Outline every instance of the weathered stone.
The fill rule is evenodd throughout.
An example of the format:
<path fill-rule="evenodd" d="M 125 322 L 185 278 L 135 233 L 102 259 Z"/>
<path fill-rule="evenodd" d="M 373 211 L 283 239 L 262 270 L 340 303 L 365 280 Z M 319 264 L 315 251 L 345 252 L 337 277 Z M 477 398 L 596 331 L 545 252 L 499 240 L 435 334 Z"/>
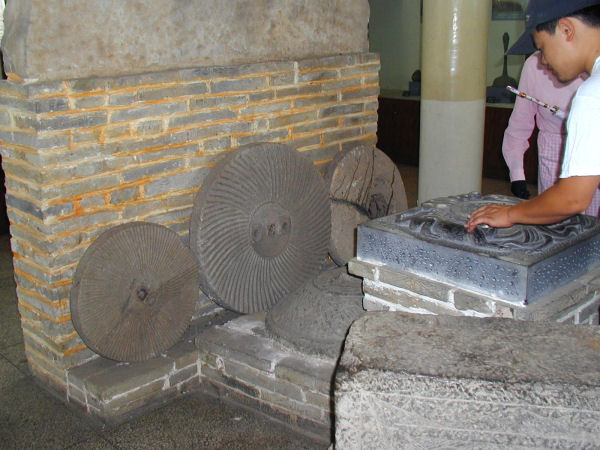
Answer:
<path fill-rule="evenodd" d="M 368 313 L 351 327 L 336 376 L 335 395 L 336 421 L 336 447 L 353 449 L 364 447 L 365 443 L 374 448 L 429 448 L 474 446 L 480 448 L 552 447 L 561 448 L 592 448 L 600 445 L 596 424 L 600 418 L 600 330 L 596 327 L 571 326 L 560 324 L 393 313 Z"/>

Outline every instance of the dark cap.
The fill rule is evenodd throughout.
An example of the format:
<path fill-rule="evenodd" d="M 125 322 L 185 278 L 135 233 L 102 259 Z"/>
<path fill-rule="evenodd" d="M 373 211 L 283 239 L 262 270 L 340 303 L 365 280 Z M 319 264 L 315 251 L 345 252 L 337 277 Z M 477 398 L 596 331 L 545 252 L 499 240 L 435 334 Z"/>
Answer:
<path fill-rule="evenodd" d="M 536 50 L 531 33 L 537 25 L 564 17 L 567 17 L 580 10 L 590 6 L 600 4 L 600 0 L 530 0 L 527 5 L 525 31 L 511 48 L 505 53 L 510 54 L 529 54 Z"/>

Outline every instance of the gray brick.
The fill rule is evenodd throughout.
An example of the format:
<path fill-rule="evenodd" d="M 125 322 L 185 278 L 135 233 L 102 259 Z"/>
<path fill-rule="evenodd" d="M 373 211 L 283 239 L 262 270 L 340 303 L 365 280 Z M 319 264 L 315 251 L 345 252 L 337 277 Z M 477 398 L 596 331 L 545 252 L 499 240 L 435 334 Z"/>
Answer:
<path fill-rule="evenodd" d="M 269 85 L 273 87 L 289 85 L 294 84 L 295 80 L 295 72 L 285 72 L 287 73 L 275 74 L 269 77 Z"/>
<path fill-rule="evenodd" d="M 164 380 L 173 366 L 173 362 L 169 358 L 160 357 L 137 363 L 122 364 L 102 358 L 92 361 L 70 371 L 70 375 L 91 394 L 102 401 L 109 401 L 117 395 L 131 391 L 145 384 L 158 380 Z"/>
<path fill-rule="evenodd" d="M 359 104 L 342 104 L 328 107 L 321 110 L 320 116 L 323 118 L 350 114 L 362 112 L 364 109 L 363 104 L 357 103 Z"/>
<path fill-rule="evenodd" d="M 111 204 L 119 205 L 125 203 L 135 200 L 139 197 L 139 187 L 127 187 L 129 188 L 120 189 L 112 192 L 110 196 L 111 200 L 110 199 Z"/>
<path fill-rule="evenodd" d="M 58 217 L 70 214 L 74 212 L 74 206 L 72 202 L 66 202 L 64 203 L 56 204 L 51 206 L 43 207 L 42 213 L 46 219 Z"/>
<path fill-rule="evenodd" d="M 226 375 L 219 371 L 204 365 L 201 365 L 201 376 L 205 377 L 212 381 L 245 394 L 253 398 L 259 398 L 259 391 L 256 387 L 234 378 Z"/>
<path fill-rule="evenodd" d="M 206 331 L 199 336 L 196 342 L 199 349 L 207 351 L 216 354 L 225 358 L 234 360 L 240 363 L 246 364 L 259 370 L 272 373 L 274 369 L 274 361 L 278 360 L 287 355 L 284 352 L 274 347 L 271 340 L 253 335 L 238 332 L 220 327 L 216 327 Z"/>
<path fill-rule="evenodd" d="M 345 129 L 337 131 L 328 131 L 323 133 L 323 142 L 326 144 L 342 140 L 346 140 L 361 135 L 361 128 L 352 128 L 350 129 Z"/>
<path fill-rule="evenodd" d="M 359 78 L 352 78 L 348 79 L 344 79 L 337 81 L 326 82 L 322 83 L 321 87 L 323 92 L 336 91 L 341 91 L 339 90 L 355 87 L 362 86 L 362 80 Z"/>
<path fill-rule="evenodd" d="M 217 121 L 236 118 L 237 114 L 230 110 L 215 110 L 213 111 L 199 112 L 169 119 L 169 128 L 176 128 L 188 125 L 195 124 Z"/>
<path fill-rule="evenodd" d="M 169 386 L 176 386 L 191 379 L 195 377 L 199 377 L 197 365 L 192 365 L 180 370 L 169 376 Z"/>
<path fill-rule="evenodd" d="M 345 66 L 351 66 L 356 64 L 358 56 L 354 54 L 350 54 L 346 55 L 338 55 L 325 57 L 313 58 L 306 59 L 298 61 L 298 70 L 302 72 L 308 70 L 318 68 L 338 67 Z"/>
<path fill-rule="evenodd" d="M 211 82 L 211 92 L 214 93 L 230 92 L 251 91 L 267 88 L 267 78 L 263 77 L 256 77 L 254 78 L 248 78 L 237 80 L 228 80 Z"/>
<path fill-rule="evenodd" d="M 56 131 L 92 127 L 102 125 L 107 123 L 107 112 L 103 111 L 97 111 L 93 112 L 78 113 L 47 117 L 15 116 L 15 122 L 18 127 L 31 128 L 37 131 Z"/>
<path fill-rule="evenodd" d="M 83 208 L 87 209 L 88 208 L 92 208 L 101 206 L 105 206 L 106 202 L 104 196 L 92 196 L 88 197 L 85 197 L 80 200 L 80 204 Z"/>
<path fill-rule="evenodd" d="M 278 112 L 291 109 L 291 103 L 288 99 L 288 101 L 281 101 L 269 103 L 252 105 L 244 107 L 240 109 L 240 115 L 243 117 L 249 115 L 266 114 L 274 112 Z"/>
<path fill-rule="evenodd" d="M 308 390 L 311 390 L 326 394 L 330 393 L 336 365 L 336 359 L 322 359 L 316 358 L 306 355 L 295 355 L 291 354 L 277 362 L 275 369 L 276 376 L 293 384 L 304 387 Z"/>
<path fill-rule="evenodd" d="M 52 97 L 48 98 L 44 98 L 33 101 L 28 109 L 29 110 L 36 113 L 51 113 L 56 112 L 65 111 L 69 110 L 69 103 L 67 97 Z"/>
<path fill-rule="evenodd" d="M 338 70 L 322 70 L 320 71 L 315 71 L 304 73 L 299 74 L 298 79 L 299 83 L 304 83 L 316 81 L 328 80 L 337 79 L 338 77 Z"/>
<path fill-rule="evenodd" d="M 275 92 L 271 90 L 266 90 L 268 91 L 253 92 L 249 94 L 248 95 L 249 99 L 249 103 L 259 102 L 271 100 L 275 98 Z"/>
<path fill-rule="evenodd" d="M 196 98 L 190 99 L 190 108 L 193 112 L 193 110 L 226 106 L 233 106 L 240 105 L 244 104 L 248 102 L 248 95 L 233 95 L 231 96 L 205 97 L 201 98 Z"/>
<path fill-rule="evenodd" d="M 294 66 L 293 62 L 280 61 L 282 62 L 266 62 L 245 64 L 233 66 L 210 66 L 184 70 L 180 71 L 182 78 L 211 78 L 232 77 L 249 75 L 257 73 L 272 72 L 280 72 L 293 70 Z"/>
<path fill-rule="evenodd" d="M 335 103 L 339 100 L 337 94 L 324 94 L 301 98 L 294 99 L 294 106 L 297 108 L 305 108 L 314 107 L 325 104 L 330 103 Z"/>
<path fill-rule="evenodd" d="M 377 141 L 377 135 L 370 135 L 368 136 L 364 136 L 341 143 L 341 150 L 343 151 L 347 149 L 352 149 L 359 145 L 376 145 Z"/>
<path fill-rule="evenodd" d="M 364 103 L 364 110 L 365 112 L 372 111 L 377 111 L 379 106 L 378 101 L 379 100 L 376 100 L 372 101 Z"/>
<path fill-rule="evenodd" d="M 91 96 L 86 96 L 73 99 L 75 109 L 82 109 L 99 107 L 107 105 L 107 95 L 93 95 Z"/>
<path fill-rule="evenodd" d="M 276 98 L 283 98 L 292 96 L 294 97 L 298 96 L 303 95 L 317 94 L 321 92 L 321 89 L 319 85 L 305 85 L 299 86 L 288 87 L 276 90 Z"/>
<path fill-rule="evenodd" d="M 289 398 L 300 401 L 304 401 L 303 389 L 299 386 L 284 380 L 280 380 L 276 378 L 272 378 L 269 373 L 260 371 L 248 366 L 229 359 L 224 359 L 224 372 L 229 376 L 248 384 L 256 387 L 261 390 L 267 389 L 272 392 L 275 392 Z"/>
<path fill-rule="evenodd" d="M 313 162 L 315 162 L 333 158 L 336 154 L 340 151 L 339 144 L 335 144 L 308 150 L 302 152 L 303 155 Z"/>
<path fill-rule="evenodd" d="M 326 119 L 322 120 L 313 122 L 294 126 L 292 131 L 294 135 L 295 134 L 308 133 L 319 130 L 322 130 L 339 126 L 339 122 L 338 119 Z"/>
<path fill-rule="evenodd" d="M 461 290 L 457 290 L 454 294 L 454 305 L 458 310 L 462 311 L 466 311 L 470 310 L 478 312 L 483 314 L 490 315 L 494 313 L 490 305 L 486 304 L 491 300 L 475 295 L 471 294 Z"/>
<path fill-rule="evenodd" d="M 87 215 L 66 219 L 58 223 L 47 226 L 48 230 L 47 231 L 53 234 L 60 234 L 77 230 L 81 228 L 86 228 L 99 225 L 97 224 L 116 223 L 119 221 L 119 213 L 114 211 L 98 211 L 100 212 L 88 213 Z"/>
<path fill-rule="evenodd" d="M 0 111 L 0 126 L 4 126 L 9 127 L 13 125 L 12 115 L 7 111 L 3 109 L 1 110 Z"/>
<path fill-rule="evenodd" d="M 138 134 L 142 135 L 155 134 L 162 132 L 163 125 L 163 121 L 159 119 L 155 120 L 146 120 L 141 122 L 137 124 L 136 129 Z"/>
<path fill-rule="evenodd" d="M 269 120 L 268 123 L 269 128 L 272 129 L 295 124 L 309 121 L 313 121 L 317 119 L 317 111 L 306 111 L 308 112 L 294 113 L 285 113 Z"/>
<path fill-rule="evenodd" d="M 179 159 L 161 162 L 146 165 L 123 171 L 121 175 L 123 180 L 126 182 L 132 182 L 143 178 L 152 177 L 156 175 L 165 173 L 180 169 L 185 166 L 185 161 Z"/>
<path fill-rule="evenodd" d="M 151 197 L 162 194 L 169 191 L 187 189 L 201 185 L 208 173 L 209 169 L 201 169 L 188 172 L 181 173 L 160 178 L 148 183 L 145 189 L 146 196 Z"/>
<path fill-rule="evenodd" d="M 365 115 L 348 117 L 343 119 L 342 126 L 351 126 L 369 124 L 377 124 L 378 117 L 377 114 L 367 114 Z"/>
<path fill-rule="evenodd" d="M 368 88 L 360 89 L 342 92 L 342 101 L 344 101 L 362 98 L 375 97 L 379 96 L 379 87 L 370 87 Z"/>
<path fill-rule="evenodd" d="M 101 130 L 99 129 L 88 129 L 82 131 L 78 130 L 74 130 L 71 132 L 72 140 L 73 144 L 77 144 L 95 142 L 100 142 Z"/>
<path fill-rule="evenodd" d="M 372 73 L 377 74 L 380 70 L 380 64 L 377 62 L 370 64 L 366 64 L 355 66 L 344 68 L 341 69 L 341 76 L 344 77 L 356 75 L 361 74 L 365 74 Z"/>
<path fill-rule="evenodd" d="M 33 133 L 17 132 L 9 132 L 0 130 L 0 140 L 10 144 L 18 145 L 39 150 L 43 150 L 63 147 L 67 147 L 70 143 L 70 137 L 66 134 L 38 135 Z"/>
<path fill-rule="evenodd" d="M 182 101 L 178 102 L 162 103 L 142 106 L 115 111 L 111 113 L 110 120 L 112 123 L 117 122 L 134 120 L 149 117 L 170 115 L 187 111 L 186 108 L 185 102 Z"/>
<path fill-rule="evenodd" d="M 137 93 L 135 97 L 137 101 L 145 101 L 158 100 L 168 98 L 174 98 L 187 96 L 200 95 L 208 92 L 208 87 L 206 82 L 195 82 L 192 83 L 170 87 L 140 89 Z"/>
<path fill-rule="evenodd" d="M 85 79 L 81 79 L 71 80 L 67 82 L 70 89 L 73 93 L 84 93 L 100 91 L 105 91 L 107 86 L 105 79 L 97 78 L 89 78 Z"/>
<path fill-rule="evenodd" d="M 406 272 L 397 271 L 383 267 L 379 267 L 379 279 L 381 282 L 405 289 L 420 295 L 422 295 L 446 302 L 450 301 L 449 294 L 452 286 L 441 283 Z"/>
<path fill-rule="evenodd" d="M 320 144 L 321 140 L 320 135 L 315 135 L 317 136 L 310 136 L 305 138 L 295 139 L 291 141 L 291 145 L 295 148 L 297 149 L 301 149 L 305 147 L 311 147 Z"/>
<path fill-rule="evenodd" d="M 122 138 L 131 134 L 131 130 L 129 122 L 124 124 L 112 125 L 105 127 L 103 132 L 105 138 L 109 140 L 112 139 L 118 139 Z"/>
<path fill-rule="evenodd" d="M 212 139 L 208 139 L 202 142 L 202 149 L 208 151 L 226 149 L 231 147 L 231 137 L 224 137 L 222 138 Z"/>
<path fill-rule="evenodd" d="M 43 214 L 41 208 L 28 200 L 21 198 L 16 197 L 10 194 L 6 194 L 6 203 L 8 207 L 15 208 L 27 214 L 35 217 L 43 221 Z"/>
<path fill-rule="evenodd" d="M 108 99 L 108 105 L 113 106 L 125 106 L 134 104 L 137 101 L 136 96 L 136 92 L 127 92 L 121 93 L 111 94 Z"/>
<path fill-rule="evenodd" d="M 246 136 L 236 137 L 237 145 L 244 145 L 257 142 L 268 142 L 284 140 L 289 137 L 289 133 L 287 129 L 283 129 L 270 132 L 262 133 Z"/>

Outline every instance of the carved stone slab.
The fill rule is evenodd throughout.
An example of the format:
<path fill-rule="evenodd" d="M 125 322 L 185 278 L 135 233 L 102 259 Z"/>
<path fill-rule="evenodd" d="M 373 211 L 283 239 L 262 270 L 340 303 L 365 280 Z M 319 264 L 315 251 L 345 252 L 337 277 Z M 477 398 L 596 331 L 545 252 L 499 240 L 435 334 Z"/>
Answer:
<path fill-rule="evenodd" d="M 533 226 L 519 225 L 503 229 L 480 227 L 471 233 L 466 231 L 464 224 L 469 214 L 481 206 L 492 203 L 514 204 L 519 201 L 513 197 L 472 193 L 465 195 L 434 199 L 406 212 L 374 220 L 358 227 L 357 244 L 357 258 L 455 285 L 511 302 L 525 305 L 584 274 L 590 269 L 600 264 L 600 222 L 596 218 L 585 215 L 577 215 L 556 224 L 545 226 Z"/>

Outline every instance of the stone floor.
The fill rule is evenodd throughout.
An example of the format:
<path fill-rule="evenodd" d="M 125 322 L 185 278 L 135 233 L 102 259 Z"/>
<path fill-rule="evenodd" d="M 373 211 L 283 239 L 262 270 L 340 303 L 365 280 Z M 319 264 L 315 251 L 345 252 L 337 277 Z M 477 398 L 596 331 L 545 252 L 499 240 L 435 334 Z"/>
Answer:
<path fill-rule="evenodd" d="M 63 403 L 39 387 L 29 373 L 25 357 L 14 285 L 9 239 L 9 235 L 0 235 L 0 449 L 23 448 L 94 448 L 119 449 L 142 448 L 214 448 L 309 449 L 328 448 L 323 444 L 293 432 L 267 418 L 206 396 L 194 395 L 172 401 L 163 407 L 137 419 L 112 428 L 99 428 L 81 414 L 70 409 Z M 414 206 L 417 189 L 417 168 L 402 166 L 400 168 L 405 184 L 410 206 Z M 485 180 L 483 193 L 500 193 L 509 194 L 508 183 L 496 180 Z"/>

